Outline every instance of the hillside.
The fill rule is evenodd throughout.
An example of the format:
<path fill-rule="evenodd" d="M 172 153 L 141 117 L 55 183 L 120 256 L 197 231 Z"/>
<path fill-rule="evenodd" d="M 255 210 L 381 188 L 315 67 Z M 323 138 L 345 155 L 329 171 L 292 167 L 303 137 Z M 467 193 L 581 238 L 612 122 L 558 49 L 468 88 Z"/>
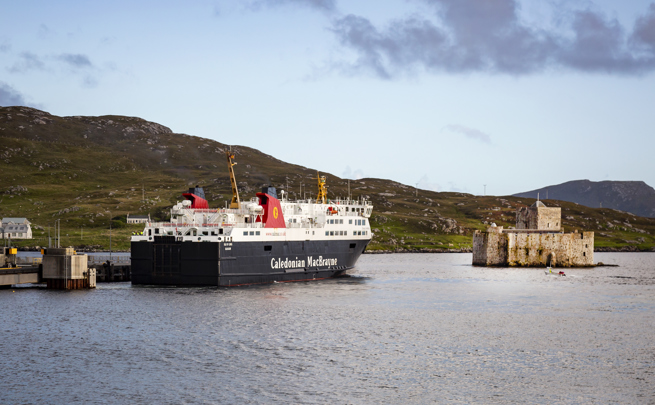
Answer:
<path fill-rule="evenodd" d="M 224 151 L 228 146 L 218 142 L 189 135 L 172 133 L 167 127 L 138 118 L 117 116 L 87 117 L 59 117 L 27 107 L 0 107 L 0 217 L 27 217 L 33 224 L 35 239 L 18 244 L 44 246 L 56 220 L 61 220 L 62 245 L 109 248 L 109 227 L 111 223 L 113 248 L 129 249 L 129 234 L 143 227 L 125 225 L 126 214 L 149 214 L 156 219 L 164 220 L 170 208 L 187 188 L 197 184 L 204 187 L 211 207 L 222 207 L 232 197 Z M 367 178 L 350 181 L 351 196 L 371 199 L 375 208 L 371 221 L 374 235 L 370 249 L 399 250 L 470 248 L 472 233 L 492 222 L 508 227 L 514 225 L 516 208 L 533 204 L 534 198 L 480 196 L 458 193 L 443 193 L 421 190 L 389 180 Z M 549 200 L 545 204 L 562 207 L 565 230 L 581 229 L 597 231 L 596 247 L 650 250 L 655 246 L 655 220 L 609 209 L 592 209 L 568 202 Z M 271 184 L 288 192 L 291 199 L 299 196 L 301 184 L 308 197 L 315 194 L 316 170 L 280 161 L 255 149 L 243 146 L 231 146 L 238 163 L 235 169 L 242 200 L 251 199 L 263 184 Z M 348 181 L 328 173 L 320 173 L 328 176 L 329 197 L 347 196 Z"/>
<path fill-rule="evenodd" d="M 553 199 L 572 202 L 595 208 L 600 207 L 609 208 L 632 213 L 636 215 L 653 218 L 655 214 L 655 190 L 643 181 L 608 181 L 594 182 L 587 180 L 577 180 L 526 192 L 514 194 L 514 196 L 536 198 L 538 193 L 543 198 L 547 197 Z"/>

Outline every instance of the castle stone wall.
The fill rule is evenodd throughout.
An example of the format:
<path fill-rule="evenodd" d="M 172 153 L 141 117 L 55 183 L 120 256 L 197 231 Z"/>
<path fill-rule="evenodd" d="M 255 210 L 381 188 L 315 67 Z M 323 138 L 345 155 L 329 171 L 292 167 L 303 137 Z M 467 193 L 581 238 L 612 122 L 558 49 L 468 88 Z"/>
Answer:
<path fill-rule="evenodd" d="M 581 267 L 594 265 L 593 257 L 594 233 L 590 232 L 579 233 L 507 233 L 507 266 L 545 266 L 550 264 L 555 267 Z M 506 250 L 499 245 L 498 249 Z M 549 263 L 549 257 L 554 262 Z"/>
<path fill-rule="evenodd" d="M 594 265 L 593 251 L 594 247 L 594 232 L 572 233 L 548 233 L 504 232 L 499 233 L 494 231 L 488 232 L 476 231 L 473 236 L 473 265 L 488 266 L 502 266 L 541 267 L 549 265 L 556 267 L 585 267 Z"/>
<path fill-rule="evenodd" d="M 502 227 L 491 227 L 488 232 L 484 232 L 476 231 L 473 236 L 473 264 L 484 266 L 507 266 L 507 246 L 508 240 L 507 235 L 502 233 Z"/>

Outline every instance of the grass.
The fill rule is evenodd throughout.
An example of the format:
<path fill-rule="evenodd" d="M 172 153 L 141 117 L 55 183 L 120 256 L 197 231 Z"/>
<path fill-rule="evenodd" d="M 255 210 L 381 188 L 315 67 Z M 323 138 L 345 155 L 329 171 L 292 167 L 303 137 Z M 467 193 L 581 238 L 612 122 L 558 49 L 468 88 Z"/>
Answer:
<path fill-rule="evenodd" d="M 45 113 L 22 107 L 3 107 L 0 113 L 0 217 L 25 217 L 31 220 L 35 239 L 16 243 L 20 246 L 47 246 L 47 229 L 60 219 L 63 245 L 79 246 L 84 245 L 109 249 L 109 220 L 113 220 L 112 249 L 125 250 L 129 248 L 129 236 L 144 227 L 124 225 L 127 214 L 149 214 L 153 220 L 166 220 L 171 206 L 182 199 L 181 193 L 196 184 L 203 187 L 211 207 L 221 207 L 232 197 L 224 152 L 229 146 L 211 140 L 180 134 L 166 133 L 160 128 L 151 129 L 145 121 L 127 116 L 64 118 L 45 115 L 50 121 L 44 125 L 33 123 Z M 533 204 L 533 199 L 513 197 L 475 196 L 469 194 L 420 190 L 389 180 L 368 178 L 350 181 L 351 196 L 368 198 L 375 207 L 371 222 L 374 237 L 368 249 L 377 250 L 404 249 L 408 250 L 462 248 L 470 247 L 473 231 L 486 229 L 492 222 L 505 227 L 514 226 L 516 208 Z M 546 205 L 562 207 L 562 223 L 566 231 L 577 230 L 595 231 L 596 247 L 606 248 L 652 250 L 655 246 L 655 220 L 609 209 L 595 209 L 557 200 L 544 200 Z M 232 146 L 238 164 L 235 168 L 242 201 L 251 198 L 265 183 L 286 190 L 290 199 L 297 198 L 300 183 L 308 184 L 307 191 L 314 184 L 315 170 L 283 162 L 250 147 Z M 348 195 L 348 181 L 327 173 L 320 173 L 328 176 L 329 198 Z"/>

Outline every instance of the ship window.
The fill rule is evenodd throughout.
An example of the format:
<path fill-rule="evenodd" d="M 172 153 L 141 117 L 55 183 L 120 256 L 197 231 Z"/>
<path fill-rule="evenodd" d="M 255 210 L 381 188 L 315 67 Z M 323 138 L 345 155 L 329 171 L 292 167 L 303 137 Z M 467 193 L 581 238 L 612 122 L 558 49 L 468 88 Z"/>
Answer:
<path fill-rule="evenodd" d="M 248 234 L 247 230 L 246 232 L 245 230 L 243 233 L 244 236 L 247 236 Z"/>
<path fill-rule="evenodd" d="M 209 235 L 209 232 L 208 231 L 204 231 L 203 230 L 202 235 L 207 236 Z"/>
<path fill-rule="evenodd" d="M 264 251 L 271 251 L 272 249 L 272 245 L 265 245 L 264 247 Z"/>
<path fill-rule="evenodd" d="M 325 231 L 325 235 L 328 236 L 329 236 L 329 231 Z"/>
<path fill-rule="evenodd" d="M 343 224 L 343 219 L 338 220 L 340 221 L 340 224 Z"/>
<path fill-rule="evenodd" d="M 362 232 L 360 231 L 358 231 L 358 235 L 362 235 Z"/>
<path fill-rule="evenodd" d="M 349 224 L 352 224 L 353 222 L 351 218 L 349 221 Z"/>
<path fill-rule="evenodd" d="M 155 234 L 159 234 L 159 228 L 156 228 L 155 230 Z"/>
<path fill-rule="evenodd" d="M 259 236 L 260 235 L 260 231 L 256 231 L 256 235 Z"/>
<path fill-rule="evenodd" d="M 330 236 L 334 236 L 334 231 L 330 231 Z"/>
<path fill-rule="evenodd" d="M 366 220 L 362 220 L 362 225 L 366 225 Z"/>
<path fill-rule="evenodd" d="M 351 243 L 349 247 L 351 248 L 349 249 L 354 249 L 356 247 L 356 243 Z"/>
<path fill-rule="evenodd" d="M 220 228 L 219 230 L 219 234 L 223 234 L 223 228 Z"/>
<path fill-rule="evenodd" d="M 250 231 L 250 235 L 253 236 L 254 236 L 254 231 Z"/>
<path fill-rule="evenodd" d="M 148 232 L 148 236 L 151 236 L 152 234 L 152 229 L 149 229 Z"/>
<path fill-rule="evenodd" d="M 343 236 L 344 232 L 343 234 L 343 231 L 340 231 L 340 236 Z"/>

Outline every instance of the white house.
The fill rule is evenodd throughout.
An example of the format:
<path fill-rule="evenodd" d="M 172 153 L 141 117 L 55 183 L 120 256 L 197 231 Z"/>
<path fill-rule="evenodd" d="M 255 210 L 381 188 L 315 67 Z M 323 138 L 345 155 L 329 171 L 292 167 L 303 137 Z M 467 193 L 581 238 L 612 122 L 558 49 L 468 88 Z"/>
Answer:
<path fill-rule="evenodd" d="M 130 224 L 146 223 L 151 222 L 150 219 L 150 215 L 132 215 L 128 214 L 127 217 L 127 223 Z"/>
<path fill-rule="evenodd" d="M 0 232 L 2 239 L 32 239 L 32 234 L 31 223 L 25 218 L 3 218 L 2 223 L 0 228 Z"/>

